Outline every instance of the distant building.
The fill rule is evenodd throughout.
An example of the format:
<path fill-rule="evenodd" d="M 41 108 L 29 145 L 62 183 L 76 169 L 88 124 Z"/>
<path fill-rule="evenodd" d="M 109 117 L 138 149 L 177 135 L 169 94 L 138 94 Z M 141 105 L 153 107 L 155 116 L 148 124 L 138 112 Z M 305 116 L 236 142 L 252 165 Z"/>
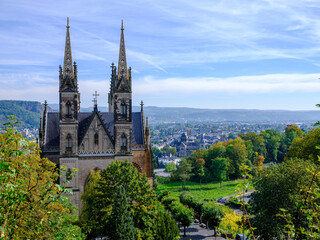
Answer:
<path fill-rule="evenodd" d="M 81 207 L 80 196 L 84 191 L 90 175 L 90 170 L 95 169 L 102 169 L 106 168 L 108 164 L 115 160 L 129 160 L 139 172 L 144 174 L 148 177 L 152 177 L 152 153 L 151 142 L 149 134 L 148 122 L 145 123 L 142 102 L 140 112 L 132 112 L 132 89 L 131 68 L 127 68 L 126 54 L 123 24 L 121 30 L 118 70 L 114 64 L 111 65 L 111 80 L 108 103 L 109 103 L 109 112 L 100 112 L 98 109 L 97 96 L 99 95 L 95 92 L 94 107 L 92 113 L 80 112 L 80 95 L 78 88 L 77 65 L 72 62 L 71 43 L 68 20 L 67 27 L 63 68 L 60 66 L 59 80 L 60 112 L 48 112 L 46 102 L 42 121 L 39 132 L 39 140 L 43 155 L 59 166 L 63 165 L 67 167 L 67 171 L 70 172 L 72 168 L 78 168 L 76 176 L 71 179 L 67 187 L 73 190 L 73 194 L 71 199 L 73 204 Z M 62 176 L 60 180 L 62 182 L 66 180 L 66 176 Z"/>
<path fill-rule="evenodd" d="M 203 149 L 205 148 L 204 135 L 202 133 L 199 141 L 189 141 L 188 136 L 185 132 L 181 136 L 180 141 L 176 139 L 171 143 L 171 146 L 175 147 L 177 151 L 177 156 L 180 157 L 184 157 L 189 156 L 192 152 L 197 150 L 199 149 Z"/>

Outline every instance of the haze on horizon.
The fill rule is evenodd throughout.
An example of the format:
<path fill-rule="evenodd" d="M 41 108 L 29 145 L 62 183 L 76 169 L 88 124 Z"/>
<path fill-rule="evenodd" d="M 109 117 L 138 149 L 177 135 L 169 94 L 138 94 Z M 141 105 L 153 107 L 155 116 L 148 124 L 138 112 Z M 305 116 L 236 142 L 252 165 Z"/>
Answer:
<path fill-rule="evenodd" d="M 0 100 L 9 99 L 42 101 L 46 100 L 50 103 L 58 103 L 58 66 L 63 63 L 63 59 L 67 16 L 69 16 L 73 59 L 78 65 L 78 76 L 82 107 L 92 107 L 92 94 L 97 90 L 100 95 L 98 100 L 100 106 L 107 106 L 107 95 L 109 88 L 111 62 L 118 63 L 121 18 L 124 22 L 128 66 L 132 66 L 133 80 L 133 105 L 138 106 L 142 99 L 146 106 L 203 108 L 208 109 L 269 109 L 312 110 L 316 109 L 315 104 L 320 103 L 320 2 L 315 0 L 262 0 L 198 1 L 166 0 L 158 1 L 146 0 L 124 1 L 118 2 L 114 1 L 92 0 L 89 5 L 85 0 L 75 1 L 5 0 L 0 2 Z"/>

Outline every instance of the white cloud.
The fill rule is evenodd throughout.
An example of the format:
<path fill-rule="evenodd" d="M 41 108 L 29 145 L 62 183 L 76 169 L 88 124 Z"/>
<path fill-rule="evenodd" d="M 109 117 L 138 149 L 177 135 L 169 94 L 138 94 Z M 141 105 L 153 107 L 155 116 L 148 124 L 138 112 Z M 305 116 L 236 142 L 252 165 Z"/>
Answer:
<path fill-rule="evenodd" d="M 169 96 L 173 94 L 180 95 L 199 95 L 208 94 L 216 92 L 249 94 L 266 93 L 279 93 L 277 94 L 285 93 L 300 92 L 304 93 L 313 92 L 320 92 L 320 81 L 319 79 L 320 73 L 316 73 L 314 74 L 273 74 L 253 76 L 242 76 L 226 78 L 214 78 L 210 77 L 192 78 L 176 78 L 156 79 L 152 77 L 146 77 L 134 85 L 134 91 L 138 94 L 165 96 Z"/>

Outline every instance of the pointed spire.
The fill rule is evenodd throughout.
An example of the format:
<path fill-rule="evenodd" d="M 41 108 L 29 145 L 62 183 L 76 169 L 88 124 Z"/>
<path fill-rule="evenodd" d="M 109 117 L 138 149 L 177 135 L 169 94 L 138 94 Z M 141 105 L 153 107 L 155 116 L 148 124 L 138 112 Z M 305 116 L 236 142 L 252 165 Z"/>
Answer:
<path fill-rule="evenodd" d="M 72 80 L 74 77 L 73 65 L 72 58 L 71 44 L 70 33 L 69 28 L 70 30 L 69 21 L 69 16 L 67 19 L 67 24 L 66 28 L 67 28 L 66 34 L 65 49 L 64 57 L 63 74 L 64 79 L 67 76 L 71 77 Z"/>
<path fill-rule="evenodd" d="M 122 75 L 126 80 L 127 78 L 127 69 L 126 52 L 125 45 L 124 34 L 123 21 L 122 19 L 121 28 L 120 46 L 119 52 L 119 56 L 118 71 L 118 80 Z"/>

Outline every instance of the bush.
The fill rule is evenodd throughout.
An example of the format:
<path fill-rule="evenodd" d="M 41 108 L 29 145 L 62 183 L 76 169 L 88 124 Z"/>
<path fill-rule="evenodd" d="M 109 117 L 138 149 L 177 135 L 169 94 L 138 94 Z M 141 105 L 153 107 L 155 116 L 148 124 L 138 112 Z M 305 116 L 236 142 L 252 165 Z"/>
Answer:
<path fill-rule="evenodd" d="M 172 202 L 177 201 L 178 201 L 178 198 L 173 196 L 169 196 L 171 195 L 167 196 L 163 198 L 162 197 L 162 202 L 167 208 Z"/>
<path fill-rule="evenodd" d="M 158 199 L 161 203 L 162 202 L 162 198 L 168 196 L 169 195 L 169 191 L 167 190 L 164 191 L 158 195 Z"/>

